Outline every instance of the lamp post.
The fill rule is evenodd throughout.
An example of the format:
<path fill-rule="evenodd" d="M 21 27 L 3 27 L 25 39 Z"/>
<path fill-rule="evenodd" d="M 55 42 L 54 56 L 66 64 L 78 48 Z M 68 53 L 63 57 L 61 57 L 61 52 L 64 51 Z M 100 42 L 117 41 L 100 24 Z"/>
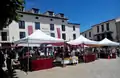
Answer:
<path fill-rule="evenodd" d="M 12 38 L 12 42 L 14 42 L 14 35 Z"/>
<path fill-rule="evenodd" d="M 107 38 L 107 35 L 105 30 L 104 34 L 105 32 L 105 38 Z"/>
<path fill-rule="evenodd" d="M 12 38 L 12 47 L 14 44 L 14 35 Z"/>

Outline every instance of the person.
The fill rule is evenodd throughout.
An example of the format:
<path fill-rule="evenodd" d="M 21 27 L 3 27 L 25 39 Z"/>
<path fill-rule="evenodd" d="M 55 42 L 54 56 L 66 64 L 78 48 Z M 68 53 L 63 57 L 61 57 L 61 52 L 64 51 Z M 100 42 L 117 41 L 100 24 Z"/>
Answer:
<path fill-rule="evenodd" d="M 113 58 L 116 58 L 116 49 L 114 47 L 112 50 L 112 54 Z"/>
<path fill-rule="evenodd" d="M 73 49 L 71 53 L 72 56 L 75 56 L 75 50 Z"/>
<path fill-rule="evenodd" d="M 28 58 L 29 52 L 26 52 L 23 57 L 22 61 L 23 65 L 23 70 L 27 76 L 27 71 L 29 70 L 28 65 Z"/>
<path fill-rule="evenodd" d="M 39 56 L 40 56 L 39 50 L 37 48 L 36 50 L 36 55 Z"/>
<path fill-rule="evenodd" d="M 23 70 L 24 69 L 23 58 L 24 54 L 24 50 L 22 49 L 19 50 L 21 51 L 17 54 L 19 54 L 19 58 L 18 59 L 20 62 L 20 69 Z"/>
<path fill-rule="evenodd" d="M 16 53 L 15 49 L 12 48 L 11 51 L 12 59 L 15 59 L 16 57 Z"/>
<path fill-rule="evenodd" d="M 119 54 L 119 48 L 117 48 L 116 52 L 117 50 L 117 56 L 119 57 L 120 52 Z"/>
<path fill-rule="evenodd" d="M 6 60 L 7 67 L 9 76 L 11 77 L 9 78 L 12 78 L 12 66 L 11 61 L 12 63 L 11 58 L 9 53 L 8 56 Z"/>
<path fill-rule="evenodd" d="M 1 50 L 0 52 L 0 77 L 3 78 L 7 78 L 7 75 L 2 68 L 5 60 L 4 55 Z"/>
<path fill-rule="evenodd" d="M 56 47 L 53 53 L 54 53 L 54 60 L 57 56 L 57 50 Z"/>
<path fill-rule="evenodd" d="M 77 48 L 77 52 L 80 52 L 80 50 L 81 49 Z"/>
<path fill-rule="evenodd" d="M 49 54 L 52 58 L 53 56 L 53 51 L 51 47 L 49 50 Z"/>
<path fill-rule="evenodd" d="M 33 52 L 35 51 L 31 49 L 30 52 L 32 55 L 33 56 L 35 52 Z"/>

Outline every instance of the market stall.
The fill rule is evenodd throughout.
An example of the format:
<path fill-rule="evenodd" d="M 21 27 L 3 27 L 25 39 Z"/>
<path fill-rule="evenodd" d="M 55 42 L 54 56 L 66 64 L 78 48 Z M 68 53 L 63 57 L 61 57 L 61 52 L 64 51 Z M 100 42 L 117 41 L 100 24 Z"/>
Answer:
<path fill-rule="evenodd" d="M 29 47 L 29 45 L 34 44 L 42 44 L 43 43 L 52 44 L 56 45 L 54 44 L 58 45 L 59 44 L 64 44 L 64 40 L 62 39 L 55 38 L 45 34 L 45 33 L 40 30 L 36 30 L 35 32 L 28 36 L 22 39 L 18 40 L 13 43 L 21 45 L 19 44 L 27 44 L 28 46 Z M 52 66 L 53 62 L 53 59 L 51 58 L 43 58 L 45 59 L 41 58 L 37 57 L 37 58 L 33 60 L 34 59 L 30 60 L 31 64 L 31 66 L 30 64 L 31 68 L 33 71 L 43 69 L 51 68 L 53 65 Z M 29 58 L 28 60 L 28 70 L 29 68 Z M 29 52 L 29 48 L 28 49 Z"/>
<path fill-rule="evenodd" d="M 106 51 L 108 51 L 108 48 L 111 47 L 116 47 L 120 45 L 119 43 L 112 41 L 106 38 L 105 38 L 99 42 L 99 46 L 105 46 L 106 47 Z M 108 57 L 112 58 L 116 58 L 116 53 L 115 49 L 110 50 L 109 52 L 105 53 L 101 53 L 100 56 L 102 58 L 108 58 Z M 112 51 L 113 50 L 115 51 Z"/>
<path fill-rule="evenodd" d="M 98 46 L 98 42 L 96 41 L 90 40 L 81 35 L 77 38 L 78 39 L 72 40 L 68 42 L 67 43 L 71 45 L 77 45 L 75 46 L 80 45 L 82 45 L 82 47 L 84 54 L 80 57 L 83 57 L 85 63 L 86 62 L 90 62 L 96 60 L 96 55 L 94 54 L 91 53 L 93 52 L 85 54 L 85 48 L 86 44 L 88 46 Z"/>
<path fill-rule="evenodd" d="M 98 42 L 96 41 L 90 40 L 86 38 L 82 35 L 80 35 L 77 39 L 73 40 L 72 40 L 68 42 L 67 43 L 71 45 L 80 45 L 81 44 L 90 45 L 93 46 L 91 45 L 95 46 L 93 45 L 98 45 Z"/>
<path fill-rule="evenodd" d="M 114 42 L 106 38 L 104 38 L 104 39 L 100 41 L 98 45 L 103 46 L 119 46 L 120 44 L 116 42 Z"/>
<path fill-rule="evenodd" d="M 24 43 L 29 44 L 39 44 L 44 43 L 53 44 L 57 44 L 64 43 L 64 40 L 62 39 L 52 37 L 46 34 L 40 30 L 36 30 L 35 32 L 30 35 L 26 37 L 21 39 L 14 42 L 16 44 L 26 44 Z"/>

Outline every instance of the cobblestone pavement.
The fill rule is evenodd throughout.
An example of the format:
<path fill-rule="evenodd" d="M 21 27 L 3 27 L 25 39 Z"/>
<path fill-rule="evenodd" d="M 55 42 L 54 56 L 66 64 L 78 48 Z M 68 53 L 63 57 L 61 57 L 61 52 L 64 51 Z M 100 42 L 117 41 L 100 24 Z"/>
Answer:
<path fill-rule="evenodd" d="M 20 78 L 120 78 L 120 58 L 116 58 L 118 59 L 100 59 L 90 63 L 83 63 L 73 66 L 68 66 L 64 68 L 58 67 L 56 67 L 51 69 L 38 71 L 33 72 L 29 72 L 28 75 L 25 75 L 24 72 L 17 70 L 16 70 L 17 72 L 17 76 Z"/>

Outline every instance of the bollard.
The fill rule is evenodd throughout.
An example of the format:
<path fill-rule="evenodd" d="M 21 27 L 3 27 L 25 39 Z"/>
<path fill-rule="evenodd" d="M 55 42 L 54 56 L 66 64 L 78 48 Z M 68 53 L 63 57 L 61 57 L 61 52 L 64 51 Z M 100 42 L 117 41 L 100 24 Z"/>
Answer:
<path fill-rule="evenodd" d="M 110 59 L 110 56 L 108 54 L 108 59 Z"/>

